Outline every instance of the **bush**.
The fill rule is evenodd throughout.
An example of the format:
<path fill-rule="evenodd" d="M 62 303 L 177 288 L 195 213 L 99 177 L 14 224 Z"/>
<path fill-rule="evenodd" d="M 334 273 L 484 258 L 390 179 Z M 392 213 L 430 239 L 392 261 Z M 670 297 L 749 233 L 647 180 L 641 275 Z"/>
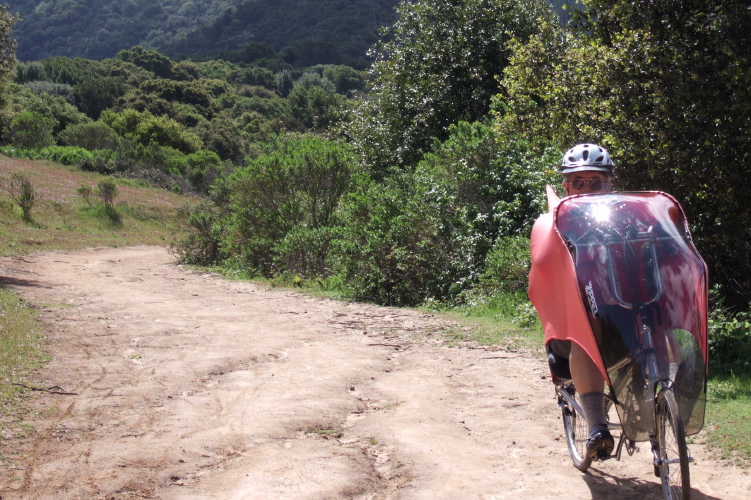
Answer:
<path fill-rule="evenodd" d="M 296 230 L 299 234 L 298 241 L 306 231 L 314 233 L 320 228 L 336 226 L 335 211 L 342 195 L 348 188 L 354 160 L 351 150 L 346 144 L 303 135 L 278 137 L 265 147 L 257 158 L 248 160 L 249 166 L 236 172 L 230 177 L 232 212 L 229 245 L 232 255 L 246 266 L 268 276 L 284 272 L 283 266 L 304 260 L 290 250 L 292 240 L 282 243 L 289 234 Z M 321 258 L 315 257 L 311 261 L 320 262 Z M 309 248 L 312 253 L 321 249 Z"/>
<path fill-rule="evenodd" d="M 64 145 L 81 147 L 91 151 L 102 149 L 117 149 L 120 139 L 118 135 L 113 128 L 102 122 L 89 122 L 85 123 L 69 125 L 58 136 L 59 141 Z"/>
<path fill-rule="evenodd" d="M 18 62 L 16 66 L 16 77 L 15 79 L 16 83 L 22 84 L 37 81 L 45 81 L 44 66 L 41 61 L 34 61 L 32 62 Z"/>
<path fill-rule="evenodd" d="M 203 148 L 200 139 L 176 121 L 164 116 L 155 116 L 148 112 L 140 112 L 129 108 L 119 113 L 108 110 L 103 112 L 100 121 L 111 127 L 120 135 L 147 147 L 154 143 L 161 146 L 173 148 L 187 154 L 193 153 Z"/>
<path fill-rule="evenodd" d="M 27 222 L 33 222 L 31 212 L 36 200 L 36 191 L 31 182 L 28 178 L 21 174 L 13 174 L 5 187 L 11 197 L 21 209 L 23 214 L 23 219 Z"/>
<path fill-rule="evenodd" d="M 60 84 L 44 81 L 31 81 L 23 84 L 23 87 L 37 94 L 46 94 L 54 96 L 61 97 L 71 104 L 74 102 L 73 88 L 67 84 Z"/>
<path fill-rule="evenodd" d="M 348 66 L 343 66 L 330 66 L 325 68 L 323 72 L 323 77 L 334 84 L 338 93 L 345 94 L 350 91 L 363 90 L 365 87 L 365 73 L 362 72 Z"/>
<path fill-rule="evenodd" d="M 125 95 L 130 87 L 123 82 L 121 78 L 97 78 L 85 82 L 78 85 L 73 88 L 73 92 L 78 109 L 94 120 L 98 119 L 102 111 L 113 106 L 117 99 Z"/>
<path fill-rule="evenodd" d="M 18 148 L 10 146 L 0 148 L 3 154 L 14 157 L 33 159 L 45 159 L 68 165 L 76 165 L 86 161 L 91 160 L 95 157 L 94 153 L 82 148 L 63 146 L 55 146 L 38 149 L 32 148 L 30 149 Z"/>
<path fill-rule="evenodd" d="M 509 236 L 499 238 L 487 256 L 484 273 L 481 279 L 481 284 L 494 291 L 500 291 L 513 292 L 526 291 L 528 282 L 528 275 L 531 267 L 530 246 L 530 239 L 525 236 Z"/>
<path fill-rule="evenodd" d="M 106 207 L 112 209 L 114 206 L 114 201 L 118 193 L 118 189 L 117 185 L 113 179 L 103 179 L 98 184 L 98 195 L 102 200 L 105 206 Z"/>
<path fill-rule="evenodd" d="M 313 277 L 326 277 L 331 275 L 330 262 L 330 253 L 332 242 L 338 233 L 339 228 L 327 227 L 321 227 L 309 228 L 303 225 L 298 225 L 291 230 L 278 242 L 271 248 L 273 267 L 284 272 L 298 276 Z"/>
<path fill-rule="evenodd" d="M 82 184 L 76 191 L 84 200 L 90 206 L 92 205 L 91 200 L 94 193 L 93 189 L 90 185 Z"/>
<path fill-rule="evenodd" d="M 236 70 L 230 75 L 229 79 L 232 83 L 264 87 L 267 89 L 276 89 L 276 75 L 271 71 L 265 68 L 254 67 L 253 67 Z"/>
<path fill-rule="evenodd" d="M 716 303 L 711 312 L 708 323 L 709 327 L 709 343 L 710 371 L 716 375 L 751 375 L 751 311 L 743 311 L 735 312 L 723 306 L 718 291 L 714 290 L 709 294 Z"/>
<path fill-rule="evenodd" d="M 249 151 L 249 139 L 233 120 L 217 118 L 210 121 L 205 121 L 195 127 L 194 132 L 201 141 L 205 149 L 210 150 L 217 154 L 221 159 L 240 164 Z"/>
<path fill-rule="evenodd" d="M 461 209 L 445 185 L 429 172 L 418 172 L 414 174 L 402 173 L 393 175 L 381 185 L 361 176 L 355 190 L 346 197 L 342 205 L 340 217 L 345 224 L 340 238 L 336 243 L 338 270 L 357 299 L 395 306 L 415 306 L 428 299 L 443 300 L 458 293 L 471 283 L 480 268 L 474 249 L 479 242 L 471 224 L 465 223 Z"/>
<path fill-rule="evenodd" d="M 46 148 L 49 153 L 45 157 L 53 161 L 66 165 L 76 165 L 87 159 L 94 157 L 94 153 L 85 148 L 70 146 L 54 146 L 56 147 Z"/>
<path fill-rule="evenodd" d="M 188 224 L 194 231 L 185 238 L 171 246 L 172 252 L 178 257 L 178 261 L 185 264 L 200 265 L 206 266 L 219 263 L 227 257 L 221 248 L 225 235 L 224 221 L 216 207 L 210 203 L 205 201 L 195 206 L 185 208 L 181 211 L 188 220 Z"/>
<path fill-rule="evenodd" d="M 346 100 L 344 96 L 317 86 L 306 87 L 297 85 L 290 93 L 287 100 L 291 116 L 303 123 L 307 128 L 325 129 L 340 121 L 343 115 L 342 111 L 345 106 Z"/>
<path fill-rule="evenodd" d="M 54 144 L 53 132 L 55 124 L 54 121 L 36 112 L 23 112 L 16 116 L 11 122 L 10 139 L 11 143 L 22 148 L 43 148 Z"/>
<path fill-rule="evenodd" d="M 520 286 L 524 255 L 529 253 L 523 237 L 544 208 L 544 187 L 560 154 L 556 149 L 523 141 L 503 141 L 488 127 L 480 123 L 460 123 L 452 128 L 450 138 L 419 164 L 414 172 L 392 173 L 380 183 L 369 181 L 360 184 L 355 192 L 345 198 L 340 216 L 345 223 L 344 236 L 337 246 L 341 271 L 357 298 L 393 305 L 416 305 L 428 299 L 443 303 L 468 300 L 462 294 L 476 285 L 486 273 L 488 251 L 496 247 L 492 272 L 498 272 L 514 258 L 518 260 L 511 275 L 501 277 L 491 288 Z"/>

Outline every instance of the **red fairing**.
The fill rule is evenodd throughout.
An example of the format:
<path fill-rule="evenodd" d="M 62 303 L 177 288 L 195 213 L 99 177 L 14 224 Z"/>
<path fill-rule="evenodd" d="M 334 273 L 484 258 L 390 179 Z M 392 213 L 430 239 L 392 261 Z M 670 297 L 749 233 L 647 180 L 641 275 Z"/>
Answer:
<path fill-rule="evenodd" d="M 608 376 L 597 347 L 591 325 L 579 289 L 574 264 L 566 244 L 556 229 L 554 223 L 554 213 L 559 201 L 552 188 L 548 187 L 549 212 L 540 216 L 533 226 L 530 246 L 531 256 L 528 295 L 540 318 L 547 342 L 554 339 L 576 342 L 589 354 L 607 381 Z"/>
<path fill-rule="evenodd" d="M 549 192 L 549 211 L 536 221 L 531 236 L 531 270 L 529 276 L 529 296 L 541 319 L 547 342 L 554 339 L 575 342 L 588 353 L 610 386 L 625 434 L 634 441 L 646 440 L 654 433 L 654 395 L 659 386 L 671 386 L 676 396 L 687 435 L 698 432 L 703 426 L 708 365 L 707 320 L 707 267 L 693 244 L 684 212 L 675 199 L 662 192 L 635 192 L 591 194 L 567 197 L 561 200 Z"/>

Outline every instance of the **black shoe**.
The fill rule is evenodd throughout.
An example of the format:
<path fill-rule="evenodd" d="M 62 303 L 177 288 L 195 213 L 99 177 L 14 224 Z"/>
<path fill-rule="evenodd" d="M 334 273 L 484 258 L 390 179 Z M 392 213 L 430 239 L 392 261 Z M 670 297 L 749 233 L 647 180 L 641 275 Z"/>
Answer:
<path fill-rule="evenodd" d="M 592 428 L 589 434 L 586 445 L 588 456 L 593 459 L 604 460 L 609 458 L 614 448 L 614 440 L 606 425 L 597 425 Z"/>

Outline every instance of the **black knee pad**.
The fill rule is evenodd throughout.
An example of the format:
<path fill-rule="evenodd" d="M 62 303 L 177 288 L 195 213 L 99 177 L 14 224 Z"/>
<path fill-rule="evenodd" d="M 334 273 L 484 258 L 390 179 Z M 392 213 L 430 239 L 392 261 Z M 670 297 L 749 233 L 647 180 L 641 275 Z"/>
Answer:
<path fill-rule="evenodd" d="M 570 347 L 570 342 L 557 340 L 552 340 L 545 346 L 548 354 L 548 362 L 550 369 L 552 375 L 559 379 L 566 380 L 571 380 L 571 376 L 569 363 Z"/>

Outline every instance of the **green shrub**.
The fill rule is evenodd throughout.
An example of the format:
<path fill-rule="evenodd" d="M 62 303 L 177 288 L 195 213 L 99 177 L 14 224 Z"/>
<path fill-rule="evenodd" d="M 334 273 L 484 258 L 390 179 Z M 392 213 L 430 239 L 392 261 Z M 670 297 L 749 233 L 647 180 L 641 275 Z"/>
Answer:
<path fill-rule="evenodd" d="M 193 231 L 185 238 L 178 242 L 172 244 L 171 249 L 181 263 L 196 265 L 209 265 L 218 264 L 226 258 L 226 254 L 222 249 L 222 245 L 225 238 L 225 222 L 216 206 L 209 202 L 205 201 L 195 206 L 182 208 L 182 214 L 187 220 L 189 226 Z"/>
<path fill-rule="evenodd" d="M 55 125 L 54 121 L 36 112 L 22 112 L 13 119 L 10 125 L 10 142 L 14 145 L 23 148 L 43 148 L 54 144 L 53 132 Z"/>
<path fill-rule="evenodd" d="M 184 126 L 172 119 L 164 116 L 154 116 L 149 111 L 141 112 L 131 109 L 127 109 L 119 113 L 107 110 L 102 113 L 100 120 L 113 129 L 120 135 L 144 146 L 148 146 L 154 143 L 176 149 L 186 154 L 194 153 L 202 148 L 201 140 L 192 133 L 186 130 Z"/>
<path fill-rule="evenodd" d="M 11 197 L 21 209 L 23 214 L 23 219 L 27 222 L 33 222 L 31 212 L 33 207 L 36 202 L 37 195 L 34 186 L 28 178 L 21 174 L 14 173 L 4 187 Z"/>
<path fill-rule="evenodd" d="M 354 158 L 350 149 L 345 143 L 329 141 L 317 137 L 291 135 L 276 138 L 264 147 L 257 158 L 248 159 L 249 165 L 233 174 L 230 179 L 231 193 L 230 208 L 232 212 L 229 245 L 232 255 L 246 266 L 268 276 L 283 272 L 275 266 L 285 262 L 285 257 L 278 255 L 279 251 L 289 256 L 290 261 L 300 261 L 299 257 L 293 257 L 289 249 L 291 244 L 278 246 L 290 232 L 306 230 L 314 232 L 319 228 L 336 226 L 335 212 L 340 198 L 348 189 Z"/>
<path fill-rule="evenodd" d="M 381 185 L 364 176 L 360 178 L 355 190 L 347 195 L 342 205 L 340 216 L 344 224 L 341 238 L 337 240 L 338 269 L 355 298 L 389 305 L 417 305 L 430 298 L 440 300 L 456 295 L 473 281 L 482 264 L 475 249 L 479 246 L 486 245 L 473 229 L 473 225 L 450 191 L 429 171 L 419 171 L 414 174 L 402 173 L 394 174 Z"/>
<path fill-rule="evenodd" d="M 83 161 L 83 160 L 92 158 L 96 155 L 87 149 L 79 147 L 69 146 L 57 146 L 48 148 L 49 154 L 48 158 L 56 162 L 67 165 L 76 165 Z"/>
<path fill-rule="evenodd" d="M 442 303 L 461 302 L 468 299 L 465 294 L 479 283 L 488 290 L 476 292 L 490 297 L 505 286 L 509 292 L 520 288 L 528 255 L 528 243 L 514 238 L 526 233 L 543 210 L 545 185 L 560 154 L 553 147 L 521 141 L 502 141 L 490 128 L 480 123 L 461 123 L 451 127 L 451 137 L 424 158 L 413 173 L 392 173 L 380 183 L 366 181 L 345 199 L 340 216 L 345 224 L 344 236 L 337 246 L 341 273 L 357 298 L 394 305 L 416 305 L 428 299 Z M 498 272 L 514 258 L 514 267 L 499 275 L 496 283 L 485 277 L 488 252 L 496 246 L 496 254 L 490 263 L 492 272 Z"/>
<path fill-rule="evenodd" d="M 69 146 L 52 146 L 39 149 L 28 149 L 9 147 L 3 147 L 0 151 L 9 156 L 31 159 L 45 159 L 67 165 L 78 165 L 85 161 L 93 159 L 97 155 L 103 153 L 106 157 L 106 153 L 102 152 L 93 153 L 87 149 Z"/>
<path fill-rule="evenodd" d="M 86 202 L 90 206 L 92 205 L 91 200 L 94 193 L 92 186 L 86 184 L 82 184 L 76 191 Z"/>
<path fill-rule="evenodd" d="M 267 89 L 274 89 L 276 86 L 276 75 L 271 71 L 267 69 L 253 66 L 254 67 L 245 68 L 233 71 L 229 78 L 230 81 L 236 84 L 242 84 L 254 86 L 261 86 Z"/>
<path fill-rule="evenodd" d="M 72 104 L 74 100 L 73 90 L 71 86 L 67 84 L 59 84 L 46 81 L 31 81 L 23 84 L 23 87 L 30 90 L 36 94 L 47 94 L 64 98 L 68 102 Z"/>
<path fill-rule="evenodd" d="M 530 239 L 525 236 L 510 236 L 499 238 L 487 256 L 484 272 L 480 282 L 492 290 L 500 290 L 510 292 L 525 291 L 528 283 L 528 274 L 531 266 L 530 249 Z"/>
<path fill-rule="evenodd" d="M 118 193 L 118 189 L 117 185 L 113 179 L 105 179 L 98 182 L 98 195 L 102 200 L 105 206 L 106 207 L 112 209 L 114 206 L 114 201 Z"/>
<path fill-rule="evenodd" d="M 120 139 L 118 135 L 113 128 L 102 122 L 86 122 L 88 123 L 72 124 L 65 128 L 58 136 L 59 141 L 64 145 L 81 147 L 91 151 L 101 149 L 117 149 Z"/>
<path fill-rule="evenodd" d="M 121 78 L 97 78 L 82 83 L 72 88 L 76 106 L 89 117 L 94 120 L 98 119 L 102 111 L 113 106 L 117 99 L 125 95 L 131 86 L 125 84 Z"/>
<path fill-rule="evenodd" d="M 710 370 L 714 375 L 751 375 L 751 310 L 734 312 L 724 307 L 716 290 L 710 293 L 716 304 L 711 311 L 708 322 L 709 332 Z"/>
<path fill-rule="evenodd" d="M 223 160 L 232 161 L 233 163 L 240 164 L 249 151 L 249 139 L 244 131 L 239 128 L 235 121 L 223 118 L 216 118 L 210 121 L 204 121 L 194 128 L 194 132 L 201 141 L 205 149 L 213 151 L 217 155 Z"/>
<path fill-rule="evenodd" d="M 325 277 L 331 275 L 330 262 L 330 252 L 332 242 L 338 233 L 338 228 L 328 227 L 321 227 L 309 228 L 298 224 L 271 248 L 273 268 L 296 276 L 315 277 Z"/>

